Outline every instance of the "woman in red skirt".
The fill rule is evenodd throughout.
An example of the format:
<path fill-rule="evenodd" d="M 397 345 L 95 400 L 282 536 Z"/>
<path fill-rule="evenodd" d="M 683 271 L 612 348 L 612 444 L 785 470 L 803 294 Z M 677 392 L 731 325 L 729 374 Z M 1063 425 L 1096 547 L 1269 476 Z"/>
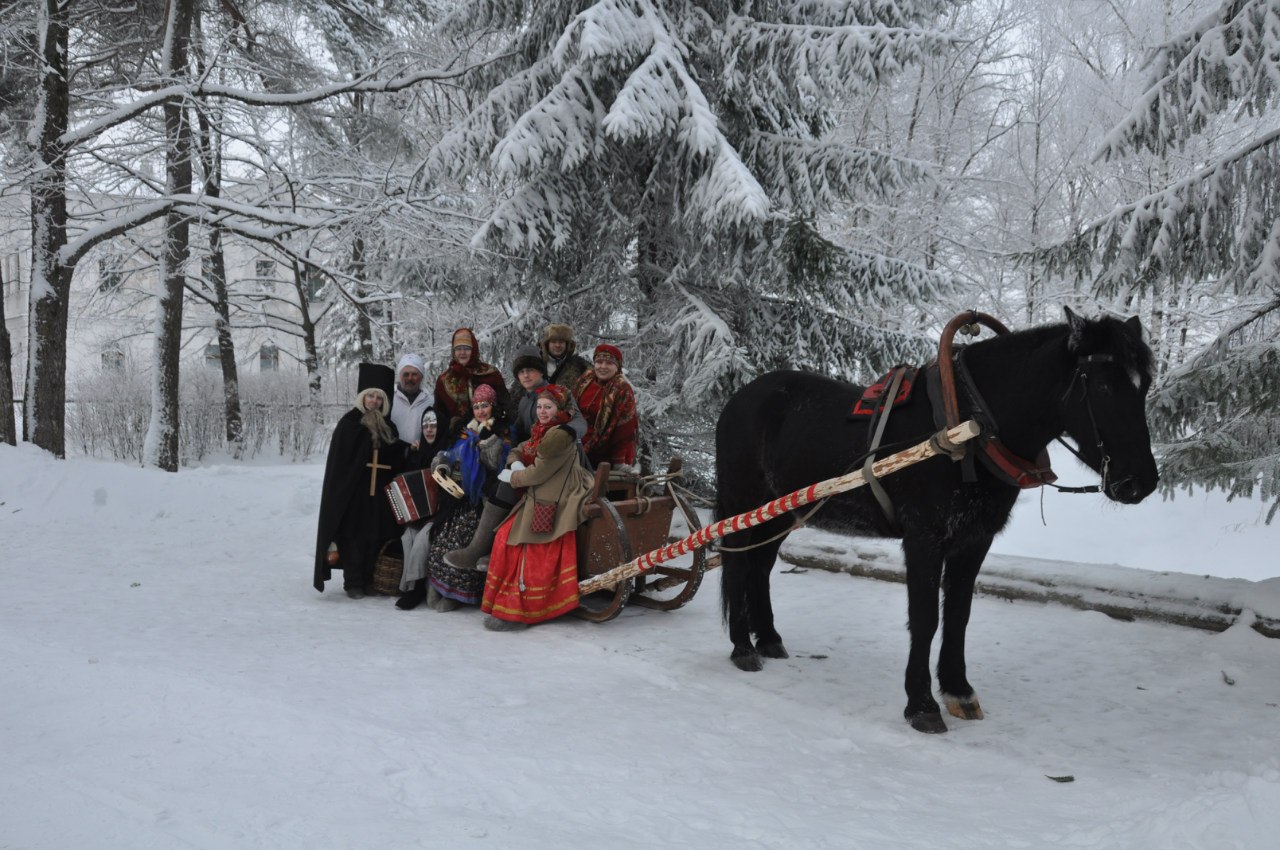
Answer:
<path fill-rule="evenodd" d="M 509 468 L 498 476 L 516 488 L 526 488 L 522 499 L 497 531 L 491 554 L 481 610 L 486 613 L 485 628 L 493 630 L 514 630 L 566 614 L 578 606 L 576 530 L 581 521 L 581 508 L 592 492 L 593 477 L 580 464 L 575 433 L 565 425 L 571 419 L 571 398 L 568 390 L 553 384 L 539 389 L 535 408 L 537 420 L 529 439 L 511 451 Z"/>

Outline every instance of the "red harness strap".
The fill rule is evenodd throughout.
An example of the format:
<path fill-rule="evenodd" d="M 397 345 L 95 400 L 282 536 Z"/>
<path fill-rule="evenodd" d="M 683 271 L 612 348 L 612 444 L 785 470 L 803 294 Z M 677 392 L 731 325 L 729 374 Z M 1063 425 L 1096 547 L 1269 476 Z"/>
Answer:
<path fill-rule="evenodd" d="M 1022 489 L 1029 489 L 1054 483 L 1058 478 L 1050 467 L 1050 461 L 1047 451 L 1042 451 L 1033 463 L 1014 454 L 996 437 L 983 443 L 981 458 L 988 469 L 1002 479 Z"/>

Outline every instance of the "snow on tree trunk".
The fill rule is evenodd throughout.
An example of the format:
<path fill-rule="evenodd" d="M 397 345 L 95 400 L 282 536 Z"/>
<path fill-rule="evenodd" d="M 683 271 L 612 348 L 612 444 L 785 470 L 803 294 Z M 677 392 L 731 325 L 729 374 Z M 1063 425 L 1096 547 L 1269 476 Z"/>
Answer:
<path fill-rule="evenodd" d="M 24 435 L 29 441 L 61 458 L 65 455 L 65 388 L 67 315 L 72 271 L 58 260 L 67 240 L 66 151 L 60 140 L 68 126 L 69 99 L 68 36 L 69 5 L 52 0 L 44 0 L 39 7 L 37 25 L 41 66 L 36 108 L 29 138 L 34 160 L 34 177 L 31 192 L 32 222 L 32 258 L 28 329 L 28 353 L 24 413 Z"/>
<path fill-rule="evenodd" d="M 214 293 L 213 307 L 223 385 L 224 416 L 226 439 L 233 457 L 240 460 L 244 451 L 243 423 L 235 348 L 232 336 L 224 243 L 224 227 L 215 220 L 208 229 L 210 283 Z M 201 100 L 196 113 L 199 133 L 195 140 L 198 144 L 198 154 L 203 170 L 203 189 L 205 196 L 215 201 L 221 197 L 222 179 L 221 127 L 214 122 L 220 115 L 217 103 L 207 98 Z M 198 39 L 192 46 L 197 71 L 203 78 L 208 71 L 204 44 Z M 202 22 L 196 9 L 195 30 L 203 36 Z"/>
<path fill-rule="evenodd" d="M 223 249 L 222 228 L 215 224 L 209 230 L 211 284 L 214 292 L 215 327 L 218 341 L 219 357 L 223 382 L 224 415 L 227 441 L 234 458 L 239 459 L 243 452 L 243 427 L 238 374 L 234 342 L 231 331 L 230 309 L 227 285 L 225 253 Z M 216 198 L 217 191 L 215 186 L 213 190 Z"/>
<path fill-rule="evenodd" d="M 0 442 L 16 445 L 16 424 L 13 412 L 12 350 L 5 316 L 3 291 L 6 284 L 2 273 L 0 273 Z"/>
<path fill-rule="evenodd" d="M 368 361 L 373 359 L 372 326 L 369 303 L 365 300 L 369 295 L 368 287 L 364 285 L 366 272 L 365 255 L 366 246 L 363 235 L 358 233 L 354 235 L 351 247 L 350 274 L 359 282 L 355 288 L 356 298 L 358 351 L 362 360 Z"/>
<path fill-rule="evenodd" d="M 151 417 L 143 454 L 144 464 L 175 472 L 179 465 L 180 398 L 179 393 L 180 357 L 186 262 L 189 252 L 190 219 L 178 209 L 169 209 L 164 218 L 160 264 L 162 292 L 158 300 L 155 327 L 155 376 L 153 385 Z M 172 195 L 188 194 L 192 187 L 192 159 L 193 149 L 189 116 L 182 97 L 166 99 L 163 106 L 166 146 L 167 191 Z M 179 77 L 185 74 L 194 0 L 169 0 L 162 68 L 171 76 Z"/>

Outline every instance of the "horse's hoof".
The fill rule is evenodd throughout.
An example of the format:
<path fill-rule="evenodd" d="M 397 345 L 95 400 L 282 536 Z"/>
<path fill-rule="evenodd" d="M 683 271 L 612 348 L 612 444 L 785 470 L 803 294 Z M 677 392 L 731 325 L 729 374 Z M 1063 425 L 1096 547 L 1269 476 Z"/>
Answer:
<path fill-rule="evenodd" d="M 753 651 L 749 652 L 735 652 L 731 655 L 731 659 L 737 668 L 743 671 L 750 672 L 759 672 L 763 667 L 759 654 Z"/>
<path fill-rule="evenodd" d="M 756 651 L 762 656 L 769 658 L 782 659 L 790 657 L 781 641 L 771 641 L 767 642 L 756 642 Z"/>
<path fill-rule="evenodd" d="M 944 695 L 944 701 L 949 713 L 956 718 L 968 720 L 980 720 L 985 718 L 976 695 L 967 697 L 960 697 Z"/>
<path fill-rule="evenodd" d="M 928 734 L 938 734 L 947 732 L 947 728 L 940 712 L 927 712 L 913 715 L 907 718 L 912 728 L 917 731 Z"/>

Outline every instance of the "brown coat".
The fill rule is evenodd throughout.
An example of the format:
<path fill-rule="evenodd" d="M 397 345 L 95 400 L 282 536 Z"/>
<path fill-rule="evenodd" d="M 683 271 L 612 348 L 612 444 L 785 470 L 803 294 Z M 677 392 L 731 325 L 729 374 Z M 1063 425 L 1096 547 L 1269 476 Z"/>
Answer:
<path fill-rule="evenodd" d="M 578 461 L 578 453 L 574 434 L 563 425 L 551 430 L 542 438 L 534 464 L 525 469 L 514 471 L 510 483 L 513 488 L 527 488 L 523 498 L 513 511 L 516 517 L 507 541 L 509 545 L 550 542 L 577 528 L 582 520 L 582 508 L 593 489 L 593 477 Z M 559 501 L 554 528 L 550 534 L 534 534 L 529 530 L 532 522 L 534 499 L 541 501 Z M 511 457 L 518 458 L 520 452 L 512 450 Z"/>

